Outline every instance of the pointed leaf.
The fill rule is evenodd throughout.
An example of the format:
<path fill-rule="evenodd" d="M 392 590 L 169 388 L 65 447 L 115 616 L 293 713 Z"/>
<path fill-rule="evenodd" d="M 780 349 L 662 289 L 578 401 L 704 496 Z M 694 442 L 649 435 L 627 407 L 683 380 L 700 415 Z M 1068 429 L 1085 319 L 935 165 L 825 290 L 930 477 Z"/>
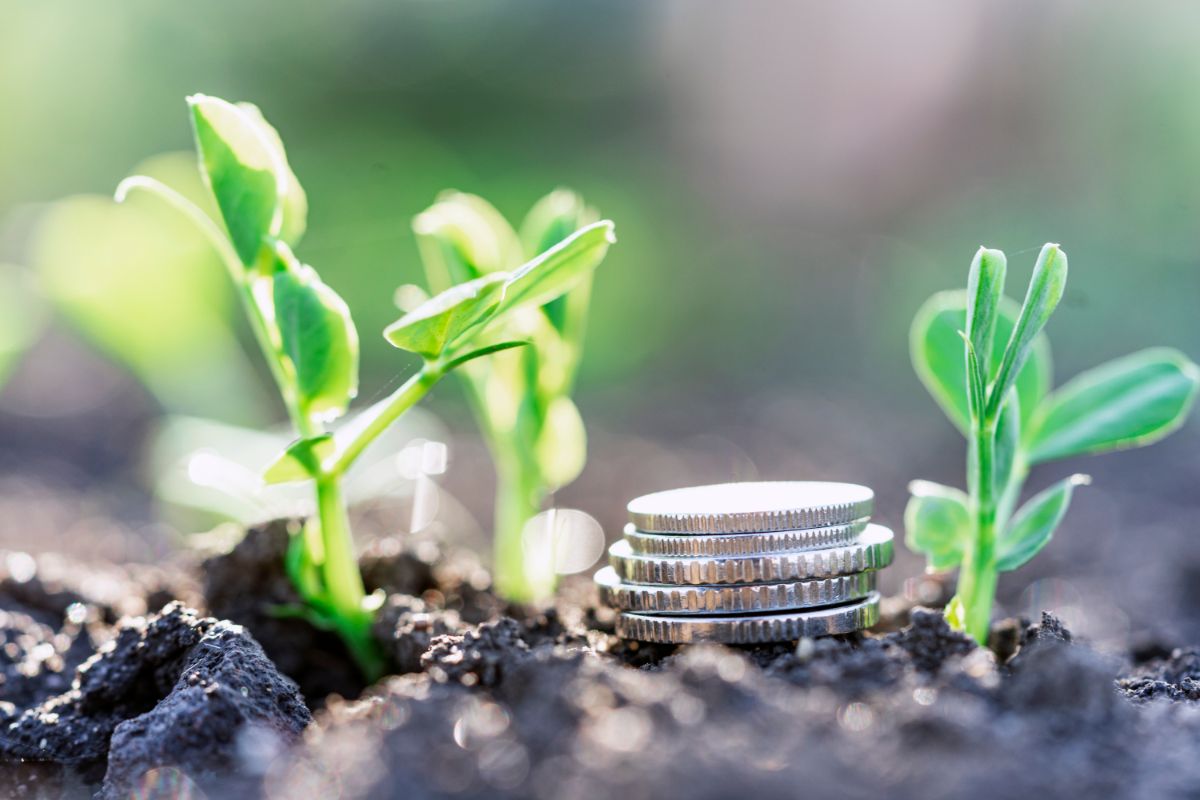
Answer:
<path fill-rule="evenodd" d="M 514 271 L 499 313 L 504 313 L 522 306 L 541 306 L 573 288 L 597 267 L 604 257 L 610 244 L 616 241 L 612 221 L 601 221 L 582 229 Z"/>
<path fill-rule="evenodd" d="M 969 416 L 965 362 L 963 356 L 963 343 L 957 332 L 966 327 L 966 293 L 960 290 L 942 292 L 932 296 L 917 312 L 910 333 L 910 352 L 914 368 L 919 378 L 953 424 L 965 435 L 969 430 Z M 1020 399 L 1022 430 L 1027 429 L 1030 417 L 1049 390 L 1051 379 L 1051 362 L 1049 345 L 1045 335 L 1035 337 L 1029 360 L 1018 376 L 1017 389 Z M 1003 298 L 999 305 L 990 363 L 996 365 L 1013 328 L 1020 309 L 1011 299 Z"/>
<path fill-rule="evenodd" d="M 991 356 L 996 320 L 1003 295 L 1006 270 L 1006 258 L 1003 252 L 981 247 L 977 252 L 970 267 L 967 291 L 967 318 L 966 332 L 975 351 L 980 357 Z M 991 363 L 986 363 L 982 365 L 985 372 L 984 386 L 991 380 Z"/>
<path fill-rule="evenodd" d="M 213 97 L 195 95 L 188 98 L 202 173 L 212 192 L 238 257 L 247 266 L 254 265 L 266 237 L 280 235 L 283 221 L 283 199 L 286 189 L 286 169 L 273 143 L 251 115 L 231 103 Z"/>
<path fill-rule="evenodd" d="M 557 189 L 539 200 L 527 214 L 520 228 L 520 235 L 526 256 L 531 258 L 553 247 L 581 228 L 599 220 L 599 215 L 585 204 L 581 196 L 567 189 Z M 553 327 L 578 350 L 586 320 L 590 291 L 591 278 L 585 278 L 572 290 L 548 302 L 542 309 Z"/>
<path fill-rule="evenodd" d="M 987 417 L 994 418 L 1022 368 L 1031 355 L 1036 337 L 1042 330 L 1060 301 L 1065 289 L 1068 271 L 1066 254 L 1055 244 L 1046 244 L 1042 249 L 1037 260 L 1020 314 L 1009 338 L 988 399 Z"/>
<path fill-rule="evenodd" d="M 492 272 L 506 271 L 522 262 L 520 241 L 510 225 L 492 205 L 478 196 L 451 191 L 441 194 L 436 203 L 413 220 L 413 227 L 430 288 L 435 292 L 443 292 L 454 286 Z"/>
<path fill-rule="evenodd" d="M 307 223 L 308 203 L 305 191 L 288 163 L 283 143 L 276 129 L 266 120 L 261 111 L 256 105 L 246 102 L 240 102 L 236 106 L 258 127 L 264 138 L 268 140 L 276 152 L 278 163 L 282 164 L 285 171 L 282 204 L 282 222 L 278 237 L 294 248 L 305 233 Z"/>
<path fill-rule="evenodd" d="M 972 526 L 967 495 L 960 490 L 927 481 L 914 481 L 909 488 L 912 495 L 905 512 L 906 544 L 911 550 L 925 554 L 931 570 L 940 571 L 951 569 L 959 564 L 972 534 Z"/>
<path fill-rule="evenodd" d="M 357 392 L 359 343 L 348 307 L 333 290 L 322 282 L 311 267 L 293 262 L 287 269 L 276 272 L 273 278 L 273 296 L 275 320 L 285 354 L 294 369 L 299 405 L 306 416 L 317 422 L 329 421 L 343 414 Z"/>
<path fill-rule="evenodd" d="M 383 335 L 395 347 L 419 354 L 426 359 L 434 359 L 446 351 L 471 329 L 493 316 L 502 300 L 510 275 L 503 272 L 495 272 L 455 286 L 429 299 L 386 328 Z"/>
<path fill-rule="evenodd" d="M 997 569 L 1001 571 L 1011 571 L 1025 564 L 1048 543 L 1067 510 L 1074 487 L 1090 483 L 1089 476 L 1077 474 L 1063 480 L 1030 499 L 1015 515 L 999 539 L 996 546 Z"/>
<path fill-rule="evenodd" d="M 299 440 L 293 443 L 263 470 L 263 480 L 269 484 L 284 483 L 312 479 L 320 474 L 323 461 L 333 455 L 335 447 L 332 435 L 324 434 L 319 436 Z"/>
<path fill-rule="evenodd" d="M 1037 416 L 1027 445 L 1031 464 L 1078 455 L 1146 445 L 1158 441 L 1179 428 L 1187 418 L 1200 386 L 1200 368 L 1178 351 L 1165 348 L 1154 348 L 1126 356 L 1080 374 L 1052 394 Z"/>

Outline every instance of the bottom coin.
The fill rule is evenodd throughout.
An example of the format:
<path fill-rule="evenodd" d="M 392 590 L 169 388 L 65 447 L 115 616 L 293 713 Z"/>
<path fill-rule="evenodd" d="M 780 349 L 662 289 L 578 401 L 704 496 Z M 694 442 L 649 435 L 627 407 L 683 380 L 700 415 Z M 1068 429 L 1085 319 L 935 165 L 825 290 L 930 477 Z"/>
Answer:
<path fill-rule="evenodd" d="M 696 616 L 686 617 L 640 614 L 624 612 L 617 615 L 616 634 L 623 638 L 656 643 L 681 644 L 708 642 L 731 644 L 746 644 L 793 641 L 801 638 L 850 633 L 870 627 L 878 621 L 880 597 L 879 593 L 871 593 L 865 599 L 839 606 L 800 611 L 732 616 Z"/>

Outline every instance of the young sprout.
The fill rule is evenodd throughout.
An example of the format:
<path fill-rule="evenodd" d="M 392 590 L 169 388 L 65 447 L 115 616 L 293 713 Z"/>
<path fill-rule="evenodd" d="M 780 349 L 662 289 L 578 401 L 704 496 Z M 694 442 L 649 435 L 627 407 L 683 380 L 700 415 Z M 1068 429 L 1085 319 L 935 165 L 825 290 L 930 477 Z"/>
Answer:
<path fill-rule="evenodd" d="M 145 177 L 129 177 L 117 190 L 118 201 L 134 190 L 148 190 L 175 206 L 207 233 L 227 267 L 298 437 L 264 472 L 266 482 L 312 481 L 316 511 L 290 543 L 286 569 L 305 605 L 291 612 L 339 633 L 368 678 L 377 678 L 384 670 L 383 658 L 369 630 L 381 597 L 367 597 L 356 561 L 342 484 L 345 473 L 372 441 L 430 390 L 447 373 L 478 358 L 528 344 L 524 339 L 494 335 L 512 315 L 554 298 L 595 269 L 613 238 L 613 225 L 608 221 L 592 224 L 518 267 L 447 287 L 385 329 L 385 336 L 392 345 L 422 357 L 422 367 L 393 393 L 331 431 L 327 426 L 346 412 L 358 385 L 358 337 L 345 302 L 292 252 L 306 226 L 307 197 L 289 166 L 278 134 L 254 106 L 198 95 L 189 98 L 201 173 L 215 200 L 216 220 L 166 185 Z"/>
<path fill-rule="evenodd" d="M 590 275 L 529 300 L 524 309 L 490 332 L 496 339 L 519 338 L 530 340 L 535 346 L 471 365 L 460 372 L 475 416 L 489 446 L 497 472 L 494 569 L 497 591 L 513 601 L 530 601 L 544 596 L 554 589 L 556 553 L 536 551 L 525 538 L 526 525 L 552 492 L 576 479 L 586 459 L 586 433 L 571 394 L 579 366 L 591 289 Z M 429 285 L 437 292 L 460 280 L 485 280 L 593 224 L 598 216 L 575 192 L 558 189 L 535 203 L 517 232 L 487 200 L 458 192 L 445 193 L 413 222 Z"/>
<path fill-rule="evenodd" d="M 957 592 L 945 610 L 950 623 L 982 644 L 986 642 L 998 574 L 1018 568 L 1040 552 L 1066 513 L 1074 487 L 1091 482 L 1086 475 L 1070 475 L 1016 508 L 1031 466 L 1053 460 L 1147 445 L 1163 438 L 1183 425 L 1200 385 L 1200 369 L 1182 354 L 1167 348 L 1147 349 L 1089 370 L 1052 392 L 1049 344 L 1042 330 L 1063 295 L 1067 276 L 1067 256 L 1056 244 L 1047 244 L 1041 250 L 1022 306 L 1002 296 L 1007 262 L 1002 251 L 980 248 L 971 264 L 967 290 L 936 293 L 917 312 L 911 331 L 911 355 L 917 375 L 949 418 L 968 440 L 967 492 L 926 481 L 913 481 L 905 518 L 907 546 L 926 555 L 931 571 L 960 568 Z"/>

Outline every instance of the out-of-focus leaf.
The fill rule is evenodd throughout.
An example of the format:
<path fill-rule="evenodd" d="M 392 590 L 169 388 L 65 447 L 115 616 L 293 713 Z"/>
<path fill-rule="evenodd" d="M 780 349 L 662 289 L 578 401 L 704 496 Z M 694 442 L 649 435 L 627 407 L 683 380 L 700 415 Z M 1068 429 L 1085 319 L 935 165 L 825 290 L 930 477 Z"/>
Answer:
<path fill-rule="evenodd" d="M 906 544 L 909 549 L 926 555 L 931 570 L 942 571 L 956 567 L 961 561 L 972 534 L 972 525 L 969 510 L 969 497 L 960 490 L 927 481 L 914 481 L 909 486 L 911 497 L 905 511 Z"/>
<path fill-rule="evenodd" d="M 276 146 L 253 115 L 235 105 L 214 97 L 195 95 L 188 98 L 202 173 L 205 175 L 239 258 L 247 267 L 255 263 L 266 236 L 280 236 L 283 224 L 283 200 L 286 190 L 288 171 Z"/>
<path fill-rule="evenodd" d="M 300 408 L 306 416 L 315 421 L 326 422 L 342 415 L 357 392 L 359 345 L 357 334 L 347 306 L 335 292 L 321 281 L 314 270 L 306 265 L 292 264 L 289 268 L 276 272 L 273 278 L 273 296 L 276 327 L 280 335 L 283 349 L 295 372 Z"/>
<path fill-rule="evenodd" d="M 601 221 L 580 230 L 542 254 L 513 271 L 500 310 L 501 314 L 523 306 L 540 306 L 568 291 L 598 266 L 606 254 L 610 244 L 616 241 L 612 221 Z"/>
<path fill-rule="evenodd" d="M 527 258 L 531 258 L 564 240 L 576 231 L 599 220 L 599 216 L 594 209 L 587 206 L 580 195 L 567 189 L 557 189 L 539 200 L 525 217 L 520 229 L 520 234 Z M 561 341 L 554 353 L 547 353 L 544 344 L 538 347 L 547 362 L 557 362 L 561 373 L 559 383 L 565 392 L 569 392 L 579 365 L 590 302 L 592 279 L 590 274 L 568 292 L 550 301 L 541 308 L 550 325 L 558 332 Z"/>
<path fill-rule="evenodd" d="M 578 409 L 568 396 L 559 396 L 552 400 L 546 410 L 540 434 L 536 443 L 536 457 L 543 480 L 551 490 L 567 485 L 577 478 L 586 463 L 586 431 Z"/>
<path fill-rule="evenodd" d="M 1030 499 L 1015 515 L 996 543 L 997 570 L 1008 571 L 1016 569 L 1031 559 L 1048 543 L 1067 510 L 1074 487 L 1090 483 L 1090 477 L 1077 474 L 1061 481 Z"/>
<path fill-rule="evenodd" d="M 387 327 L 384 332 L 385 338 L 395 347 L 418 354 L 427 359 L 437 358 L 474 326 L 481 324 L 495 313 L 504 296 L 506 286 L 510 278 L 509 273 L 497 272 L 458 285 L 435 296 Z"/>
<path fill-rule="evenodd" d="M 510 225 L 492 205 L 478 196 L 454 191 L 442 192 L 435 204 L 414 219 L 413 226 L 430 287 L 435 292 L 443 292 L 454 286 L 492 272 L 505 271 L 522 262 L 520 241 Z"/>
<path fill-rule="evenodd" d="M 1066 255 L 1056 244 L 1047 244 L 1042 248 L 1036 263 L 1022 308 L 1004 351 L 988 401 L 988 416 L 995 414 L 1033 351 L 1035 341 L 1060 301 L 1064 291 L 1068 272 L 1068 263 Z"/>
<path fill-rule="evenodd" d="M 284 483 L 312 479 L 320 473 L 323 462 L 334 454 L 335 444 L 332 434 L 324 434 L 319 436 L 299 440 L 293 443 L 263 470 L 263 480 L 269 484 Z"/>
<path fill-rule="evenodd" d="M 1006 258 L 1003 252 L 982 247 L 977 252 L 970 267 L 967 292 L 967 318 L 966 333 L 974 349 L 980 358 L 990 358 L 998 309 L 1002 299 L 1006 272 Z M 987 385 L 991 378 L 991 362 L 981 364 L 984 374 L 983 385 Z"/>
<path fill-rule="evenodd" d="M 1036 463 L 1078 455 L 1146 445 L 1164 438 L 1183 424 L 1194 403 L 1200 383 L 1200 368 L 1177 350 L 1153 347 L 1110 362 L 1079 375 L 1052 393 L 1036 417 L 1027 444 L 1030 462 Z"/>
<path fill-rule="evenodd" d="M 260 379 L 229 327 L 233 294 L 225 269 L 207 240 L 190 221 L 150 196 L 135 196 L 121 206 L 106 197 L 76 196 L 55 203 L 42 217 L 31 238 L 31 264 L 47 297 L 95 346 L 132 370 L 169 410 L 246 424 L 263 423 L 268 416 L 267 399 Z"/>
<path fill-rule="evenodd" d="M 0 263 L 0 387 L 2 387 L 25 351 L 40 336 L 45 320 L 44 305 L 41 297 L 34 289 L 27 273 L 18 267 Z"/>
<path fill-rule="evenodd" d="M 276 150 L 278 159 L 286 171 L 282 202 L 282 223 L 278 237 L 294 248 L 305 233 L 307 223 L 308 203 L 306 193 L 288 162 L 283 142 L 276 129 L 267 121 L 258 107 L 252 103 L 241 102 L 236 105 L 258 126 L 263 135 Z"/>
<path fill-rule="evenodd" d="M 945 619 L 952 629 L 960 631 L 965 631 L 965 610 L 964 605 L 960 597 L 956 593 L 946 605 L 943 612 Z"/>
<path fill-rule="evenodd" d="M 966 292 L 957 290 L 935 294 L 917 311 L 910 333 L 910 352 L 913 364 L 919 378 L 953 424 L 966 436 L 969 431 L 969 416 L 964 346 L 958 332 L 966 328 Z M 1020 400 L 1022 430 L 1027 430 L 1031 416 L 1049 390 L 1051 379 L 1051 364 L 1049 344 L 1044 334 L 1034 338 L 1029 360 L 1019 374 L 1016 385 Z M 1020 308 L 1012 301 L 1005 297 L 999 305 L 990 363 L 995 364 L 1013 329 Z"/>

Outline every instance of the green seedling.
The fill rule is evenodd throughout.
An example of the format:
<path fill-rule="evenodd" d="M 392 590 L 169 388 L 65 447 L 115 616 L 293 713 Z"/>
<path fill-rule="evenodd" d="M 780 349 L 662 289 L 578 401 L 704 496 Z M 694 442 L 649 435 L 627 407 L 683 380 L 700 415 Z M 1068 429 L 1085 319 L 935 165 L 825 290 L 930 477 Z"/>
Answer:
<path fill-rule="evenodd" d="M 521 337 L 535 346 L 469 365 L 460 372 L 473 411 L 490 449 L 497 473 L 494 568 L 497 592 L 520 603 L 539 599 L 553 590 L 556 575 L 552 536 L 550 552 L 534 552 L 523 536 L 527 522 L 537 514 L 551 493 L 577 478 L 586 459 L 586 433 L 571 395 L 580 362 L 591 288 L 591 275 L 552 287 L 553 291 L 529 295 L 525 307 L 489 332 L 498 341 Z M 430 290 L 440 291 L 459 281 L 484 281 L 569 238 L 577 229 L 595 223 L 599 216 L 573 192 L 557 189 L 535 204 L 517 231 L 490 203 L 476 196 L 448 191 L 415 219 L 414 226 Z M 412 294 L 411 287 L 404 287 L 398 297 Z"/>
<path fill-rule="evenodd" d="M 329 424 L 345 414 L 358 389 L 358 335 L 345 302 L 292 252 L 306 228 L 307 197 L 288 164 L 280 138 L 256 107 L 199 95 L 188 98 L 201 172 L 217 209 L 213 217 L 162 182 L 142 176 L 127 178 L 116 191 L 118 201 L 133 191 L 150 191 L 189 217 L 209 237 L 224 262 L 298 438 L 263 473 L 266 482 L 310 481 L 315 495 L 315 513 L 293 536 L 285 565 L 304 605 L 280 612 L 301 615 L 315 625 L 338 632 L 369 679 L 381 676 L 385 664 L 369 629 L 382 597 L 367 595 L 356 561 L 342 483 L 347 470 L 373 441 L 449 372 L 476 359 L 528 344 L 527 339 L 496 336 L 514 314 L 552 300 L 592 272 L 613 240 L 613 225 L 606 221 L 586 226 L 530 260 L 503 271 L 453 285 L 408 312 L 383 332 L 388 342 L 421 358 L 421 368 L 387 397 L 331 429 Z"/>
<path fill-rule="evenodd" d="M 949 622 L 981 643 L 986 643 L 998 574 L 1019 568 L 1049 542 L 1067 510 L 1074 487 L 1091 482 L 1086 475 L 1071 475 L 1016 507 L 1031 466 L 1054 460 L 1146 445 L 1163 438 L 1184 424 L 1200 385 L 1200 369 L 1182 354 L 1167 348 L 1147 349 L 1091 369 L 1051 392 L 1050 346 L 1042 330 L 1063 295 L 1067 277 L 1067 255 L 1054 243 L 1041 250 L 1022 306 L 1003 296 L 1007 258 L 1001 251 L 981 248 L 971 264 L 967 290 L 937 293 L 917 312 L 911 331 L 911 356 L 919 378 L 968 442 L 968 492 L 926 481 L 914 481 L 905 515 L 906 541 L 911 549 L 926 554 L 931 571 L 959 569 L 957 592 L 945 610 Z"/>

